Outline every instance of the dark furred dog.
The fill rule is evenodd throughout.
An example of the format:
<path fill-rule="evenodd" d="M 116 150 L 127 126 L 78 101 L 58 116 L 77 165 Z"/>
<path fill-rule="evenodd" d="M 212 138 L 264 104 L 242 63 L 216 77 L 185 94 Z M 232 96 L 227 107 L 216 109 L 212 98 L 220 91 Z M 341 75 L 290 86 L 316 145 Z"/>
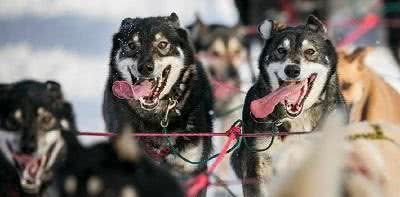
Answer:
<path fill-rule="evenodd" d="M 39 196 L 86 196 L 166 196 L 183 196 L 183 192 L 175 179 L 164 170 L 156 166 L 137 149 L 135 143 L 126 131 L 115 137 L 109 142 L 98 144 L 88 148 L 81 146 L 76 137 L 72 109 L 69 103 L 63 99 L 60 86 L 55 82 L 42 83 L 34 81 L 23 81 L 13 84 L 4 84 L 0 85 L 1 115 L 0 144 L 0 196 L 4 197 Z"/>
<path fill-rule="evenodd" d="M 186 31 L 180 27 L 177 15 L 173 12 L 169 17 L 128 18 L 124 19 L 118 32 L 114 35 L 111 55 L 109 76 L 105 91 L 103 110 L 106 126 L 109 131 L 120 132 L 122 128 L 128 126 L 136 132 L 162 132 L 162 124 L 167 127 L 168 132 L 212 132 L 212 117 L 209 113 L 212 109 L 212 99 L 211 88 L 205 73 L 201 66 L 194 59 L 193 50 Z M 146 152 L 150 155 L 158 158 L 160 163 L 167 165 L 174 173 L 181 175 L 191 175 L 205 169 L 207 165 L 195 165 L 189 164 L 169 152 L 169 147 L 165 138 L 141 138 L 140 143 Z M 212 147 L 210 138 L 179 138 L 171 138 L 171 142 L 181 155 L 193 161 L 205 160 L 209 155 Z"/>
<path fill-rule="evenodd" d="M 336 57 L 335 48 L 327 37 L 325 26 L 315 16 L 310 16 L 306 24 L 293 27 L 279 27 L 269 20 L 265 20 L 259 27 L 259 32 L 266 41 L 259 59 L 260 76 L 256 84 L 251 88 L 247 94 L 243 111 L 243 128 L 246 133 L 268 132 L 272 130 L 273 125 L 267 122 L 276 122 L 279 132 L 312 131 L 319 126 L 329 112 L 339 107 L 345 107 L 342 97 L 339 91 L 338 80 L 336 74 Z M 280 139 L 276 139 L 271 148 L 266 151 L 254 153 L 243 146 L 232 154 L 231 161 L 237 175 L 241 178 L 256 178 L 262 181 L 268 181 L 272 175 L 271 159 L 270 154 L 279 147 Z M 252 185 L 243 184 L 244 196 L 267 196 L 267 188 L 264 183 Z M 269 139 L 261 138 L 247 138 L 247 144 L 254 149 L 263 149 L 268 145 Z"/>
<path fill-rule="evenodd" d="M 18 196 L 22 193 L 37 194 L 42 193 L 53 176 L 51 171 L 55 160 L 55 156 L 59 151 L 58 134 L 55 130 L 65 129 L 70 130 L 76 130 L 73 112 L 70 103 L 64 100 L 60 85 L 54 81 L 40 82 L 28 80 L 10 84 L 0 84 L 0 162 L 2 176 L 0 176 L 0 196 Z M 50 138 L 44 137 L 49 134 Z"/>
<path fill-rule="evenodd" d="M 64 149 L 66 153 L 63 162 L 57 170 L 57 182 L 53 185 L 60 197 L 112 197 L 116 196 L 127 197 L 145 197 L 149 196 L 166 197 L 174 196 L 179 197 L 184 197 L 183 191 L 174 177 L 149 160 L 137 147 L 137 143 L 133 140 L 128 131 L 123 132 L 123 133 L 112 138 L 110 142 L 100 143 L 88 148 L 82 147 L 77 140 L 76 137 L 69 132 L 63 132 L 63 139 L 65 143 Z"/>

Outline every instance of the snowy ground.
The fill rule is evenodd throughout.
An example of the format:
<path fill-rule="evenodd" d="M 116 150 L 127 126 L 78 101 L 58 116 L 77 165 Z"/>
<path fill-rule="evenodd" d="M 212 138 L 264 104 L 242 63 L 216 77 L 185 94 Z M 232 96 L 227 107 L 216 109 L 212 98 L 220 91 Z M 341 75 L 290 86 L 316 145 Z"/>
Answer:
<path fill-rule="evenodd" d="M 36 0 L 34 4 L 23 0 L 3 0 L 0 4 L 0 82 L 11 82 L 23 79 L 55 80 L 61 83 L 68 100 L 71 100 L 74 106 L 80 131 L 104 131 L 104 125 L 101 113 L 101 105 L 103 92 L 108 66 L 108 55 L 111 45 L 111 37 L 117 28 L 122 18 L 127 17 L 158 15 L 166 15 L 174 11 L 180 16 L 183 24 L 188 24 L 193 21 L 195 13 L 199 13 L 206 22 L 216 22 L 231 25 L 236 23 L 237 15 L 231 0 L 204 0 L 200 1 L 194 0 L 170 0 L 166 1 L 148 0 L 144 3 L 139 0 L 129 0 L 109 1 L 101 0 L 91 3 L 74 0 Z M 400 91 L 400 74 L 399 67 L 395 65 L 394 61 L 385 48 L 379 48 L 367 60 L 368 64 L 380 73 Z M 377 29 L 355 44 L 374 45 L 383 43 L 381 30 Z M 242 89 L 246 90 L 251 85 L 248 72 L 245 68 L 242 73 L 246 73 L 244 79 L 249 83 Z M 254 52 L 253 62 L 256 62 L 260 47 L 254 47 Z M 341 20 L 344 15 L 342 11 L 332 17 L 337 20 Z M 234 191 L 240 196 L 240 186 L 233 186 Z M 86 138 L 82 139 L 87 143 L 92 142 L 94 138 Z M 230 180 L 234 178 L 232 172 L 230 177 L 223 177 Z"/>

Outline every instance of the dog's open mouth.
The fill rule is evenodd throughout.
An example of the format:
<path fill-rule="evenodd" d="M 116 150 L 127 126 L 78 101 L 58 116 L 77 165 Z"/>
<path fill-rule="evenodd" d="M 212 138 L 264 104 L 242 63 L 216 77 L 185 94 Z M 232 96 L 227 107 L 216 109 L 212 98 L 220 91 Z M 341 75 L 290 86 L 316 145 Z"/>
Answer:
<path fill-rule="evenodd" d="M 21 173 L 20 177 L 20 181 L 21 185 L 25 192 L 33 194 L 39 192 L 43 181 L 47 181 L 49 172 L 54 164 L 64 144 L 63 140 L 58 137 L 52 137 L 54 136 L 46 137 L 47 142 L 44 148 L 36 154 L 32 155 L 28 154 L 14 153 L 13 158 L 18 168 Z"/>
<path fill-rule="evenodd" d="M 282 81 L 282 80 L 278 78 L 279 82 L 280 88 L 289 86 L 293 87 L 297 87 L 293 89 L 298 89 L 298 91 L 294 91 L 286 98 L 282 101 L 280 102 L 284 105 L 288 115 L 291 117 L 295 117 L 299 115 L 302 111 L 304 106 L 304 103 L 308 96 L 312 88 L 312 87 L 317 75 L 316 74 L 312 74 L 306 79 L 302 81 Z M 298 86 L 301 85 L 301 87 Z"/>
<path fill-rule="evenodd" d="M 251 111 L 255 118 L 264 118 L 274 111 L 274 109 L 277 104 L 280 103 L 284 105 L 288 116 L 292 118 L 298 116 L 303 110 L 304 104 L 311 90 L 312 90 L 313 84 L 318 74 L 313 73 L 307 78 L 303 80 L 299 81 L 284 81 L 278 78 L 280 87 L 262 98 L 253 101 L 250 106 Z"/>
<path fill-rule="evenodd" d="M 149 78 L 137 78 L 131 74 L 133 79 L 137 79 L 132 83 L 134 84 L 129 84 L 125 81 L 118 81 L 114 82 L 112 89 L 115 96 L 125 99 L 134 99 L 140 102 L 142 108 L 150 110 L 155 108 L 158 104 L 161 98 L 160 97 L 161 92 L 163 91 L 167 83 L 168 78 L 171 70 L 171 65 L 168 65 L 163 71 L 159 77 Z"/>

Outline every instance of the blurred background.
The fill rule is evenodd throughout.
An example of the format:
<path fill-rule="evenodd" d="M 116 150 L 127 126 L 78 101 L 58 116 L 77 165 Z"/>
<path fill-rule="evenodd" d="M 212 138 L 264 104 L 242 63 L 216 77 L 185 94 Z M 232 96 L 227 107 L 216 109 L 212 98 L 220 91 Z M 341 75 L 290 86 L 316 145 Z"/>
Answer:
<path fill-rule="evenodd" d="M 290 24 L 297 24 L 305 20 L 309 14 L 315 14 L 327 24 L 330 37 L 338 47 L 350 50 L 357 46 L 374 46 L 378 47 L 374 54 L 368 57 L 368 64 L 373 66 L 391 84 L 400 91 L 400 72 L 396 60 L 398 52 L 400 4 L 396 1 L 366 0 L 163 0 L 115 0 L 111 1 L 101 0 L 94 1 L 64 0 L 0 0 L 0 83 L 13 82 L 23 79 L 54 80 L 61 84 L 67 100 L 72 101 L 77 119 L 78 128 L 82 131 L 104 131 L 104 126 L 101 110 L 104 87 L 107 75 L 112 35 L 118 30 L 121 20 L 127 17 L 139 17 L 168 15 L 172 12 L 176 12 L 180 18 L 182 25 L 186 26 L 195 22 L 197 14 L 204 24 L 221 24 L 229 26 L 240 25 L 247 28 L 247 37 L 251 54 L 249 59 L 253 69 L 257 75 L 256 63 L 262 43 L 257 37 L 254 26 L 266 18 L 269 18 Z M 241 67 L 245 70 L 241 73 L 245 83 L 241 88 L 244 92 L 252 84 L 251 75 L 247 67 Z M 239 192 L 239 187 L 234 187 L 234 191 Z"/>
<path fill-rule="evenodd" d="M 233 0 L 170 0 L 166 1 L 148 0 L 118 0 L 108 1 L 104 0 L 92 1 L 68 0 L 0 0 L 0 82 L 11 82 L 26 78 L 31 78 L 41 80 L 55 80 L 61 83 L 67 98 L 73 102 L 80 130 L 103 130 L 103 121 L 101 115 L 101 106 L 103 90 L 107 73 L 112 34 L 118 29 L 121 20 L 126 17 L 140 17 L 160 15 L 167 15 L 172 12 L 176 12 L 184 25 L 190 25 L 195 19 L 197 13 L 205 23 L 217 23 L 231 26 L 240 22 L 238 11 Z M 374 0 L 336 0 L 332 1 L 280 0 L 268 1 L 256 0 L 252 1 L 238 0 L 239 4 L 255 2 L 247 7 L 252 12 L 246 13 L 251 20 L 241 22 L 247 25 L 253 25 L 266 17 L 293 23 L 299 22 L 305 16 L 292 16 L 303 10 L 312 10 L 304 13 L 316 13 L 323 16 L 324 20 L 329 19 L 330 24 L 337 25 L 330 32 L 334 40 L 338 41 L 355 26 L 355 22 L 370 13 L 382 14 L 384 12 L 382 2 Z M 384 24 L 380 23 L 351 45 L 365 44 L 382 46 L 386 45 Z M 254 51 L 253 57 L 256 59 L 258 52 Z"/>

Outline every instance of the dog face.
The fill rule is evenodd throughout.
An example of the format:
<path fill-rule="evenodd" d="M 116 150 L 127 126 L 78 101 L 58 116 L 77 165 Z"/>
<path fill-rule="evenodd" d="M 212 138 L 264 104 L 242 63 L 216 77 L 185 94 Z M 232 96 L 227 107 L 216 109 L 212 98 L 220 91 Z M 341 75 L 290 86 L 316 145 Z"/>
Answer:
<path fill-rule="evenodd" d="M 60 86 L 58 83 L 50 81 L 44 83 L 33 81 L 24 81 L 13 84 L 2 85 L 1 94 L 7 96 L 3 97 L 0 104 L 2 109 L 0 117 L 0 126 L 2 138 L 1 143 L 1 150 L 6 157 L 16 166 L 20 175 L 22 188 L 29 193 L 36 193 L 40 190 L 42 183 L 48 181 L 51 177 L 51 170 L 63 145 L 63 141 L 60 134 L 61 130 L 67 130 L 75 128 L 74 120 L 69 117 L 73 117 L 71 105 L 68 102 L 64 101 Z"/>
<path fill-rule="evenodd" d="M 229 27 L 221 25 L 205 25 L 198 17 L 196 21 L 190 28 L 191 32 L 191 36 L 198 54 L 199 59 L 203 62 L 209 73 L 211 78 L 220 82 L 230 83 L 231 85 L 240 86 L 240 77 L 239 72 L 240 66 L 246 63 L 247 49 L 244 42 L 245 34 L 245 29 L 239 26 Z"/>
<path fill-rule="evenodd" d="M 172 88 L 180 85 L 178 81 L 181 80 L 181 73 L 190 65 L 194 63 L 192 49 L 189 43 L 187 33 L 184 29 L 180 28 L 178 16 L 173 12 L 169 17 L 162 17 L 136 18 L 135 19 L 127 18 L 123 20 L 119 32 L 114 35 L 113 41 L 112 58 L 111 63 L 120 79 L 127 81 L 133 85 L 133 91 L 135 95 L 135 99 L 140 102 L 142 107 L 151 108 L 158 105 L 159 101 L 169 94 Z"/>
<path fill-rule="evenodd" d="M 343 51 L 338 51 L 338 66 L 337 66 L 340 88 L 346 102 L 350 107 L 357 103 L 361 102 L 361 101 L 364 96 L 365 89 L 364 76 L 364 66 L 365 68 L 364 61 L 365 57 L 371 49 L 369 48 L 358 48 L 349 54 Z"/>
<path fill-rule="evenodd" d="M 276 90 L 283 87 L 301 83 L 303 84 L 296 98 L 285 100 L 281 103 L 284 105 L 289 117 L 294 117 L 300 115 L 303 110 L 311 107 L 319 98 L 327 82 L 335 71 L 336 61 L 336 56 L 334 47 L 326 37 L 326 27 L 316 18 L 310 15 L 306 24 L 295 27 L 284 27 L 275 25 L 273 21 L 265 20 L 259 27 L 259 31 L 261 35 L 266 41 L 265 46 L 259 60 L 260 70 L 262 76 L 266 79 L 272 90 Z"/>

